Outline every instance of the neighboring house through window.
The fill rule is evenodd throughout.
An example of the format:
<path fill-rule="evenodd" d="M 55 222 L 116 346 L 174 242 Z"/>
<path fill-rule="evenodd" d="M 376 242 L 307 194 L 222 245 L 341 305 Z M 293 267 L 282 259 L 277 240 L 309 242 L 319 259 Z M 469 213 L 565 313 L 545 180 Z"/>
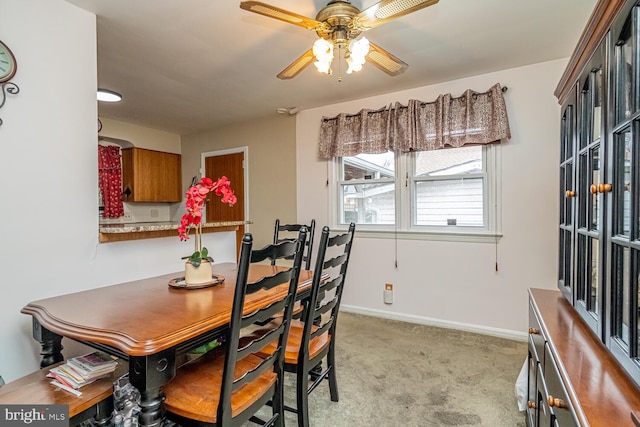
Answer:
<path fill-rule="evenodd" d="M 498 166 L 495 160 L 500 146 L 486 145 L 397 154 L 390 152 L 379 154 L 360 154 L 356 156 L 335 158 L 333 162 L 334 173 L 332 177 L 334 226 L 345 226 L 352 222 L 359 224 L 359 231 L 382 231 L 407 232 L 416 234 L 457 235 L 495 236 L 499 231 L 497 202 L 499 198 L 497 182 Z"/>

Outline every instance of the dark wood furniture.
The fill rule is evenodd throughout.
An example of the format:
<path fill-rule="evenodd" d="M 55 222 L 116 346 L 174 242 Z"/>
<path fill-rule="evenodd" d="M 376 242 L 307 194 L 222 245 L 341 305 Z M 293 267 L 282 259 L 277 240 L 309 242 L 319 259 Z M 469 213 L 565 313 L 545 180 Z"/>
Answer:
<path fill-rule="evenodd" d="M 558 287 L 565 300 L 552 303 L 540 294 L 534 294 L 530 327 L 529 382 L 530 404 L 528 419 L 530 425 L 548 426 L 599 425 L 632 425 L 631 411 L 640 411 L 640 303 L 640 113 L 640 2 L 636 0 L 599 0 L 555 91 L 561 106 L 559 181 L 559 252 Z M 535 303 L 539 299 L 548 303 Z"/>
<path fill-rule="evenodd" d="M 304 263 L 303 268 L 307 270 L 311 270 L 311 259 L 313 251 L 313 244 L 316 224 L 315 219 L 311 220 L 309 225 L 303 224 L 281 224 L 279 219 L 276 219 L 275 222 L 273 244 L 284 241 L 291 240 L 296 238 L 295 234 L 299 232 L 302 227 L 306 227 L 308 231 L 307 237 L 307 241 L 305 245 Z M 272 259 L 272 265 L 276 265 L 276 259 Z"/>
<path fill-rule="evenodd" d="M 165 406 L 168 418 L 182 426 L 196 425 L 211 426 L 239 426 L 250 420 L 266 426 L 284 426 L 283 382 L 284 378 L 283 363 L 284 348 L 288 334 L 306 237 L 306 230 L 302 230 L 295 241 L 277 244 L 258 252 L 252 251 L 252 235 L 247 233 L 243 239 L 239 263 L 229 331 L 223 350 L 208 353 L 195 361 L 179 368 L 175 378 L 165 386 Z M 261 261 L 274 252 L 282 256 L 294 257 L 293 266 L 251 282 L 247 281 L 251 261 Z M 268 306 L 243 316 L 245 298 L 260 292 L 267 292 L 285 282 L 289 282 L 288 293 Z M 263 325 L 278 312 L 284 313 L 279 322 L 262 329 L 262 333 L 247 340 L 242 339 L 251 333 L 255 326 Z M 272 417 L 266 422 L 255 417 L 255 413 L 271 401 Z M 276 350 L 267 358 L 260 358 L 254 354 L 274 341 Z"/>
<path fill-rule="evenodd" d="M 182 186 L 181 155 L 172 153 L 132 147 L 122 149 L 122 176 L 123 202 L 181 202 L 183 193 Z"/>
<path fill-rule="evenodd" d="M 168 287 L 168 281 L 184 274 L 176 273 L 34 301 L 24 307 L 21 312 L 33 316 L 33 336 L 42 346 L 42 367 L 46 366 L 63 360 L 61 340 L 63 336 L 105 351 L 129 362 L 130 382 L 142 392 L 140 425 L 160 425 L 163 413 L 162 403 L 164 385 L 176 374 L 176 362 L 190 350 L 213 340 L 226 330 L 230 321 L 237 266 L 232 263 L 214 264 L 214 273 L 224 275 L 224 284 L 201 290 L 181 290 Z M 288 290 L 285 284 L 268 292 L 262 292 L 249 296 L 244 304 L 247 313 L 265 306 L 282 297 Z M 282 268 L 268 265 L 252 265 L 249 271 L 249 280 L 253 281 L 263 276 L 272 274 Z M 298 292 L 302 299 L 308 294 L 311 283 L 312 271 L 301 271 Z"/>
<path fill-rule="evenodd" d="M 288 410 L 297 413 L 298 427 L 309 427 L 308 404 L 308 396 L 324 379 L 328 380 L 331 400 L 337 402 L 339 397 L 336 372 L 335 349 L 337 318 L 355 231 L 355 224 L 351 223 L 348 232 L 335 235 L 331 237 L 329 227 L 323 227 L 318 248 L 313 282 L 309 298 L 305 302 L 304 314 L 301 321 L 296 320 L 292 321 L 284 359 L 285 371 L 296 374 L 296 408 L 284 407 Z M 275 345 L 271 344 L 258 354 L 262 357 L 267 357 L 275 351 Z M 326 368 L 318 369 L 326 359 Z M 309 384 L 310 376 L 314 381 Z"/>
<path fill-rule="evenodd" d="M 113 407 L 113 382 L 128 371 L 128 364 L 120 359 L 116 370 L 109 375 L 81 388 L 82 395 L 78 397 L 51 384 L 51 379 L 46 377 L 49 369 L 42 369 L 20 378 L 0 387 L 0 405 L 18 404 L 69 405 L 69 425 L 74 426 L 92 418 L 95 426 L 108 425 Z"/>
<path fill-rule="evenodd" d="M 529 289 L 530 312 L 529 319 L 529 384 L 527 420 L 529 426 L 549 427 L 582 426 L 634 426 L 631 413 L 640 410 L 640 391 L 598 338 L 558 290 Z"/>

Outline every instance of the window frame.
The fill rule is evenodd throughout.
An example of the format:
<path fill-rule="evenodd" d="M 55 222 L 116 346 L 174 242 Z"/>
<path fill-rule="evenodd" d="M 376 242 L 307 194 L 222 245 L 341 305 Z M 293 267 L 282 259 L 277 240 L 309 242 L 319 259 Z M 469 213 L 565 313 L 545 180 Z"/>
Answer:
<path fill-rule="evenodd" d="M 440 226 L 414 225 L 415 193 L 415 183 L 424 179 L 416 180 L 413 172 L 414 162 L 412 153 L 403 153 L 395 156 L 395 225 L 369 224 L 358 224 L 358 236 L 376 238 L 400 238 L 408 240 L 430 240 L 496 243 L 502 237 L 501 226 L 502 195 L 501 180 L 501 144 L 488 144 L 482 146 L 484 166 L 484 174 L 458 175 L 462 178 L 483 176 L 483 199 L 484 227 L 462 226 Z M 329 221 L 332 227 L 338 230 L 347 230 L 348 224 L 341 224 L 342 194 L 341 186 L 346 183 L 362 183 L 383 182 L 374 179 L 342 181 L 342 157 L 337 157 L 328 161 L 329 213 Z"/>

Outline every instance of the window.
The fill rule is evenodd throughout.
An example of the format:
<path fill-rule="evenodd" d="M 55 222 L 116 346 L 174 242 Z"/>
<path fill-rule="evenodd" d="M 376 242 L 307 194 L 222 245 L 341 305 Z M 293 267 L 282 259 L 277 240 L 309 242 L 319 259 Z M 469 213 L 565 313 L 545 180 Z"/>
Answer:
<path fill-rule="evenodd" d="M 397 154 L 390 152 L 379 154 L 360 154 L 356 156 L 336 158 L 333 162 L 333 202 L 334 226 L 345 226 L 351 222 L 358 224 L 359 231 L 406 233 L 413 235 L 426 234 L 444 236 L 497 236 L 499 227 L 498 216 L 497 158 L 499 146 L 493 145 L 477 146 Z"/>

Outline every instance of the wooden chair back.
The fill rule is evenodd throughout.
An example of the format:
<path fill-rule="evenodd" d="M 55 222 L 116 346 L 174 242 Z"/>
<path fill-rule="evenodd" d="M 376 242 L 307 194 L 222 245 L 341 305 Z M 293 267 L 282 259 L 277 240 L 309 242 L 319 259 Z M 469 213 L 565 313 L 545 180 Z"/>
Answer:
<path fill-rule="evenodd" d="M 248 233 L 243 237 L 233 305 L 222 380 L 221 393 L 217 417 L 218 425 L 231 425 L 231 400 L 233 392 L 253 381 L 265 372 L 272 370 L 278 375 L 275 388 L 245 411 L 248 415 L 234 418 L 233 424 L 237 425 L 243 419 L 247 419 L 268 401 L 273 399 L 274 409 L 283 417 L 282 401 L 283 357 L 283 350 L 288 334 L 293 304 L 295 298 L 306 235 L 306 230 L 302 229 L 295 241 L 279 245 L 273 250 L 279 253 L 286 253 L 294 259 L 293 266 L 251 283 L 247 281 L 252 255 L 252 236 Z M 244 313 L 245 298 L 264 290 L 268 290 L 288 282 L 288 291 L 285 296 L 264 308 L 248 314 Z M 237 375 L 237 362 L 248 356 L 261 350 L 268 344 L 277 340 L 278 344 L 276 351 L 269 357 L 264 359 L 258 366 L 242 375 Z M 270 328 L 262 328 L 263 334 L 259 337 L 255 337 L 248 343 L 242 340 L 243 330 L 256 324 L 262 324 L 279 312 L 284 312 L 282 321 Z M 276 424 L 282 424 L 282 420 Z"/>
<path fill-rule="evenodd" d="M 307 236 L 307 240 L 305 244 L 305 250 L 303 256 L 303 265 L 305 270 L 311 270 L 311 260 L 313 249 L 313 245 L 315 230 L 315 219 L 312 219 L 308 225 L 304 224 L 280 224 L 280 220 L 276 218 L 275 223 L 273 243 L 275 244 L 284 241 L 295 240 L 296 237 L 294 233 L 298 233 L 304 226 L 308 231 Z M 272 258 L 271 264 L 276 266 L 276 259 Z"/>
<path fill-rule="evenodd" d="M 309 343 L 316 337 L 328 333 L 331 338 L 331 347 L 335 338 L 336 324 L 352 245 L 355 232 L 355 224 L 351 223 L 347 232 L 330 237 L 330 230 L 327 226 L 323 227 L 320 239 L 313 278 L 311 293 L 303 315 L 304 327 L 300 347 L 298 365 L 304 366 L 308 365 L 312 367 L 315 363 L 309 364 Z M 314 356 L 314 360 L 319 360 L 326 355 L 326 351 Z"/>

